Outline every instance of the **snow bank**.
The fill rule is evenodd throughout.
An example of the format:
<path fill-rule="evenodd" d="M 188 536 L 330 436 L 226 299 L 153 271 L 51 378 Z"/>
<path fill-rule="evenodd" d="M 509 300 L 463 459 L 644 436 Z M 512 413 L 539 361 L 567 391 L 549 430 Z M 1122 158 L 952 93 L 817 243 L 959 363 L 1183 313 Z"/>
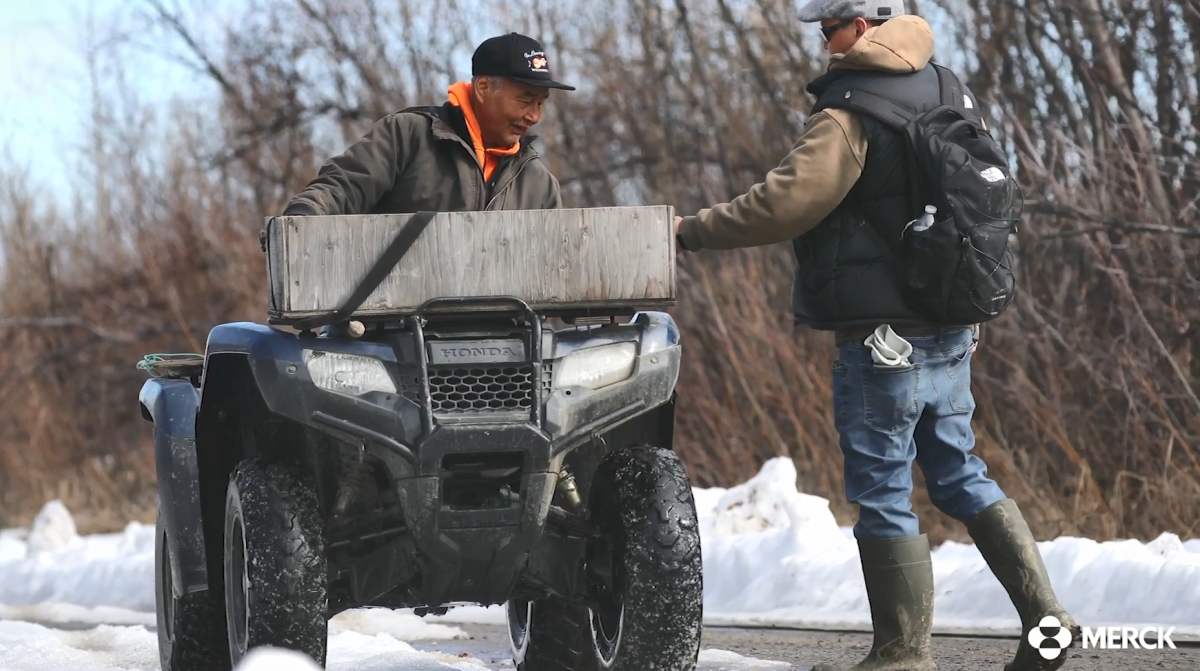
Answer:
<path fill-rule="evenodd" d="M 470 636 L 461 628 L 427 622 L 424 618 L 407 611 L 396 611 L 379 608 L 348 610 L 330 619 L 329 631 L 332 636 L 345 632 L 353 632 L 369 636 L 386 635 L 399 640 L 411 641 L 418 640 L 465 640 Z"/>
<path fill-rule="evenodd" d="M 759 474 L 746 483 L 719 493 L 707 492 L 696 500 L 700 508 L 705 575 L 706 623 L 869 630 L 869 610 L 855 542 L 849 529 L 839 528 L 825 499 L 800 493 L 795 488 L 796 473 L 792 461 L 780 457 L 767 462 Z M 1130 540 L 1100 543 L 1084 538 L 1064 537 L 1039 544 L 1052 582 L 1064 606 L 1085 626 L 1175 626 L 1177 638 L 1200 636 L 1200 541 L 1181 542 L 1174 534 L 1164 534 L 1149 543 Z M 934 629 L 939 632 L 1020 635 L 1020 624 L 1014 607 L 974 545 L 947 542 L 934 551 L 935 597 Z"/>
<path fill-rule="evenodd" d="M 408 671 L 440 671 L 451 669 L 466 671 L 483 671 L 496 668 L 512 668 L 510 659 L 491 666 L 473 657 L 442 653 L 418 652 L 402 643 L 388 641 L 384 638 L 372 639 L 358 635 L 344 635 L 331 641 L 329 670 L 334 671 L 344 669 L 358 671 L 393 671 L 397 669 Z M 234 671 L 320 671 L 319 667 L 304 655 L 291 651 L 263 647 L 252 652 Z M 729 651 L 710 649 L 699 652 L 698 671 L 787 671 L 793 667 L 789 663 L 748 658 Z"/>
<path fill-rule="evenodd" d="M 82 539 L 76 532 L 74 521 L 62 503 L 53 500 L 40 511 L 29 530 L 7 530 L 0 533 L 0 605 L 23 606 L 51 603 L 62 603 L 86 607 L 112 607 L 152 613 L 155 608 L 154 575 L 154 527 L 131 521 L 121 533 L 91 535 Z"/>
<path fill-rule="evenodd" d="M 860 630 L 869 631 L 869 612 L 855 542 L 849 529 L 838 526 L 826 499 L 797 492 L 795 466 L 790 459 L 770 459 L 753 479 L 733 488 L 696 489 L 705 573 L 705 623 Z M 48 504 L 30 529 L 0 530 L 0 618 L 53 622 L 151 624 L 154 610 L 153 527 L 131 522 L 121 533 L 78 537 L 68 512 L 59 503 Z M 1200 637 L 1200 539 L 1183 542 L 1171 533 L 1147 543 L 1130 540 L 1099 543 L 1088 539 L 1065 537 L 1040 544 L 1053 583 L 1063 603 L 1082 624 L 1090 626 L 1175 626 L 1177 638 Z M 1019 621 L 1008 597 L 973 546 L 950 542 L 934 550 L 936 632 L 1019 635 Z M 461 630 L 448 625 L 470 623 L 503 624 L 503 608 L 460 607 L 441 617 L 418 618 L 409 611 L 351 611 L 331 620 L 331 634 L 406 640 L 456 637 Z"/>
<path fill-rule="evenodd" d="M 701 650 L 698 659 L 698 671 L 704 671 L 707 667 L 717 671 L 771 671 L 777 669 L 781 671 L 791 671 L 792 665 L 786 662 L 761 660 L 742 656 L 732 652 L 716 649 Z"/>
<path fill-rule="evenodd" d="M 156 613 L 107 606 L 85 607 L 67 603 L 50 602 L 23 606 L 11 606 L 0 604 L 0 620 L 15 620 L 40 623 L 62 627 L 67 626 L 74 627 L 99 624 L 139 626 L 151 627 L 156 626 Z"/>
<path fill-rule="evenodd" d="M 31 623 L 0 620 L 0 671 L 158 671 L 159 665 L 156 635 L 144 628 L 102 625 L 92 629 L 66 631 Z M 481 652 L 476 644 L 474 653 L 451 647 L 448 652 L 420 650 L 386 632 L 369 633 L 351 631 L 331 632 L 326 669 L 331 671 L 493 671 L 513 668 L 507 650 Z M 307 656 L 293 651 L 270 648 L 254 649 L 237 667 L 235 671 L 321 671 Z M 698 671 L 766 671 L 791 669 L 790 664 L 755 659 L 720 650 L 705 650 L 700 653 Z"/>
<path fill-rule="evenodd" d="M 159 660 L 156 635 L 141 627 L 127 627 L 104 625 L 82 631 L 64 631 L 24 622 L 0 621 L 0 668 L 9 671 L 69 671 L 159 670 Z"/>
<path fill-rule="evenodd" d="M 45 627 L 38 624 L 0 620 L 0 669 L 7 671 L 95 671 L 104 670 L 158 671 L 159 663 L 156 635 L 145 628 L 102 625 L 92 629 L 69 631 Z M 399 668 L 408 671 L 482 671 L 491 668 L 478 659 L 443 653 L 421 651 L 387 633 L 366 634 L 349 631 L 341 631 L 330 636 L 327 668 L 331 671 L 392 671 Z M 315 671 L 319 668 L 307 657 L 291 651 L 272 649 L 256 649 L 237 667 L 238 671 Z"/>

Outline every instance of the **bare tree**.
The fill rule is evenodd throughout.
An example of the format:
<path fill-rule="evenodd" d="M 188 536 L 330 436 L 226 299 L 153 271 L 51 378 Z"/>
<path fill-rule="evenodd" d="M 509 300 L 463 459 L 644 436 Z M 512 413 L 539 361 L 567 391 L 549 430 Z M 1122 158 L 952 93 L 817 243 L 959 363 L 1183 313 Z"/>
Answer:
<path fill-rule="evenodd" d="M 818 32 L 800 22 L 786 0 L 584 1 L 262 0 L 218 29 L 200 29 L 200 12 L 169 0 L 140 0 L 147 44 L 192 67 L 218 99 L 185 101 L 163 121 L 151 124 L 135 101 L 120 99 L 121 54 L 101 48 L 93 135 L 77 212 L 48 211 L 15 175 L 0 175 L 0 226 L 6 263 L 0 330 L 10 336 L 0 358 L 0 503 L 23 512 L 70 475 L 89 484 L 79 495 L 126 506 L 145 499 L 154 472 L 133 401 L 139 382 L 130 354 L 201 347 L 207 327 L 231 319 L 261 319 L 263 282 L 256 232 L 317 169 L 382 115 L 412 105 L 441 103 L 451 83 L 467 77 L 470 52 L 487 35 L 516 29 L 539 36 L 554 52 L 557 70 L 581 90 L 553 97 L 537 143 L 573 206 L 668 202 L 685 214 L 742 193 L 779 162 L 795 141 L 812 104 L 803 87 L 826 68 Z M 1099 538 L 1195 532 L 1200 523 L 1200 253 L 1198 133 L 1200 6 L 1195 0 L 928 0 L 917 5 L 940 25 L 938 58 L 961 67 L 1020 177 L 1028 201 L 1019 242 L 1021 295 L 1008 315 L 988 326 L 975 364 L 979 449 L 1004 487 L 1022 502 L 1039 534 L 1081 533 Z M 803 489 L 830 497 L 838 514 L 853 513 L 842 501 L 841 461 L 830 410 L 830 337 L 792 329 L 789 311 L 793 258 L 787 245 L 731 253 L 684 257 L 678 318 L 687 338 L 678 437 L 696 485 L 726 485 L 753 474 L 767 456 L 788 455 L 797 460 Z M 96 476 L 95 460 L 112 453 L 133 477 L 124 486 Z M 961 534 L 917 492 L 918 508 L 935 537 Z"/>

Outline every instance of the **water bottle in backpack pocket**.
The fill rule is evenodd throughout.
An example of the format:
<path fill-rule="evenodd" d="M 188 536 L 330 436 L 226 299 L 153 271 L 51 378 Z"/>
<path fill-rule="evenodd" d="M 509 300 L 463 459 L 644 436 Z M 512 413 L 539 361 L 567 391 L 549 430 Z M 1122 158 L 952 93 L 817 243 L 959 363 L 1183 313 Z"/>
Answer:
<path fill-rule="evenodd" d="M 906 228 L 902 235 L 900 249 L 897 255 L 903 295 L 912 306 L 933 318 L 940 323 L 948 323 L 948 316 L 938 314 L 938 306 L 950 299 L 947 289 L 953 285 L 958 266 L 946 261 L 958 256 L 962 240 L 952 217 L 936 217 L 937 207 L 930 204 L 923 215 Z"/>

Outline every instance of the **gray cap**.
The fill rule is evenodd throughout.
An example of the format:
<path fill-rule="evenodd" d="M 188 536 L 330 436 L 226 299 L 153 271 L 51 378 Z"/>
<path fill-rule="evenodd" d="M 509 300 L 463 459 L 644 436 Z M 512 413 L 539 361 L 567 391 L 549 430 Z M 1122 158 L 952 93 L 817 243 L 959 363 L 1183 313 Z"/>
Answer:
<path fill-rule="evenodd" d="M 905 0 L 811 0 L 800 10 L 799 19 L 803 22 L 817 22 L 830 19 L 849 19 L 861 17 L 869 21 L 887 19 L 906 14 Z"/>

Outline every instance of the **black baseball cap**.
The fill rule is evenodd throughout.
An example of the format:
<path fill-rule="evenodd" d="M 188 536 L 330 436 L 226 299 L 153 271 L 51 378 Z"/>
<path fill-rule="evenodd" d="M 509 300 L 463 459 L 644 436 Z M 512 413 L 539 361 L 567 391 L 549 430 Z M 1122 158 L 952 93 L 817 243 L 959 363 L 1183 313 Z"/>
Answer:
<path fill-rule="evenodd" d="M 574 91 L 575 87 L 555 81 L 550 72 L 547 57 L 543 46 L 535 39 L 514 32 L 509 34 L 490 38 L 481 43 L 472 57 L 472 76 L 502 76 L 531 86 Z"/>

